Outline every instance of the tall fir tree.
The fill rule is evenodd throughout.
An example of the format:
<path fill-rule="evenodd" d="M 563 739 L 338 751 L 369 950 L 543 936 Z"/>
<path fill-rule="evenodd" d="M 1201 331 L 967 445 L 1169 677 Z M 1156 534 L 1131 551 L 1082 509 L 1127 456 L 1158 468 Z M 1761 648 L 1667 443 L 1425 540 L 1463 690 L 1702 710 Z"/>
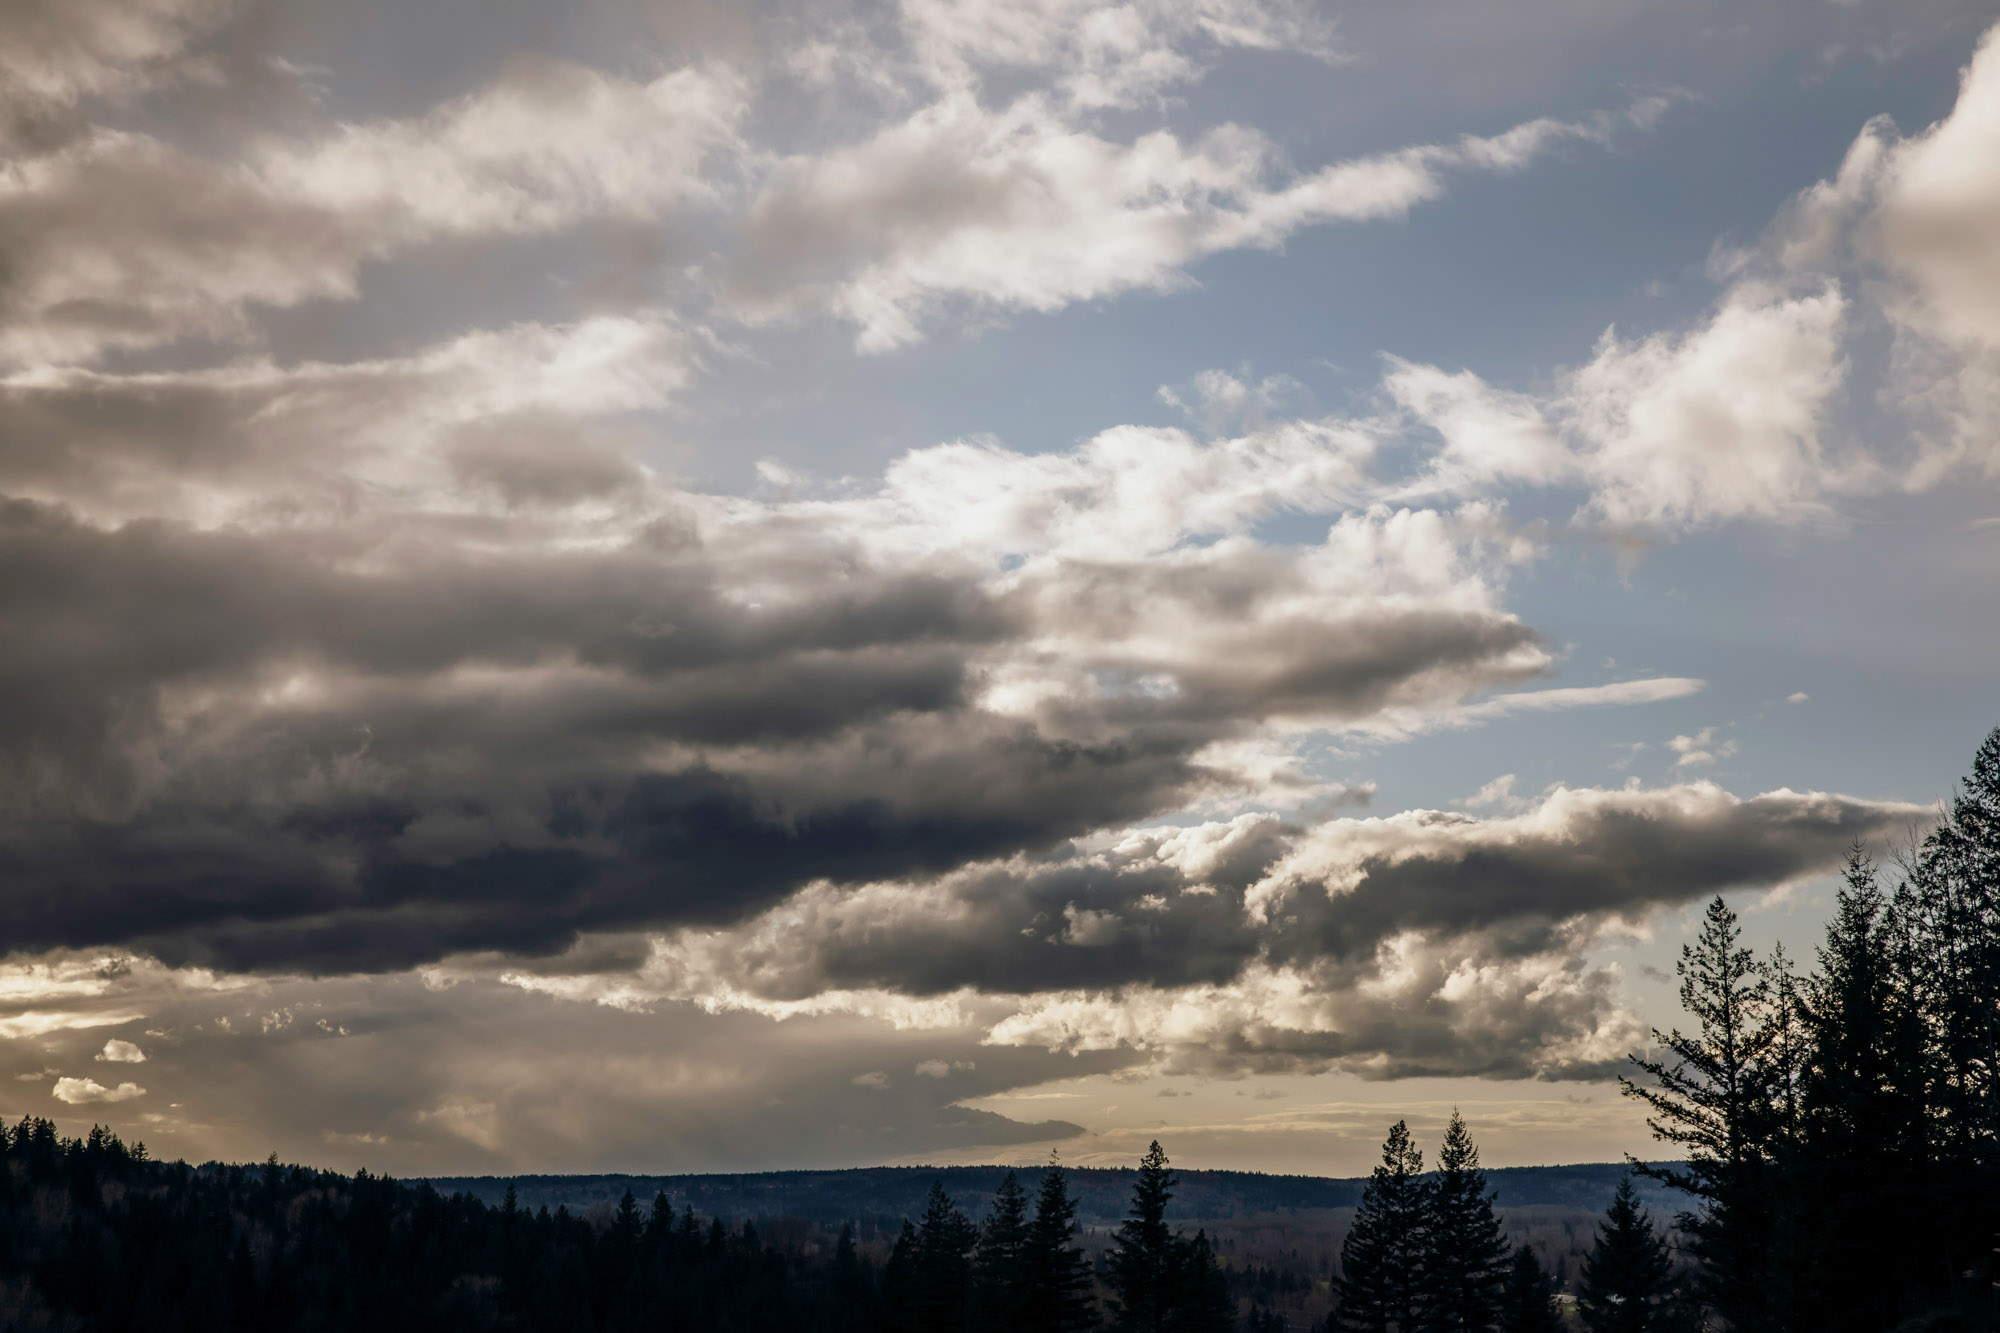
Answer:
<path fill-rule="evenodd" d="M 1769 975 L 1741 943 L 1740 921 L 1719 895 L 1709 904 L 1697 942 L 1684 946 L 1678 965 L 1681 1004 L 1700 1024 L 1696 1034 L 1653 1032 L 1666 1058 L 1630 1057 L 1648 1081 L 1620 1078 L 1623 1092 L 1646 1103 L 1652 1135 L 1686 1152 L 1685 1164 L 1666 1166 L 1633 1162 L 1638 1171 L 1694 1195 L 1700 1206 L 1677 1219 L 1701 1262 L 1705 1295 L 1738 1333 L 1761 1333 L 1777 1327 L 1771 1308 L 1773 1224 L 1769 1151 L 1779 1119 L 1773 1052 L 1787 1017 L 1778 1012 Z"/>
<path fill-rule="evenodd" d="M 1785 1303 L 1794 1318 L 1830 1333 L 1865 1333 L 1897 1323 L 1899 1293 L 1911 1287 L 1924 1260 L 1919 1245 L 1927 1230 L 1921 1218 L 1929 1175 L 1921 1083 L 1922 1034 L 1896 980 L 1895 939 L 1874 866 L 1858 848 L 1851 852 L 1815 973 L 1805 984 L 1803 998 L 1807 1051 L 1801 1083 L 1800 1131 L 1785 1163 L 1782 1262 Z"/>
<path fill-rule="evenodd" d="M 1958 1302 L 1992 1288 L 2000 1272 L 2000 1108 L 2000 1028 L 2000 962 L 2000 728 L 1978 746 L 1971 769 L 1935 827 L 1909 857 L 1892 906 L 1904 959 L 1900 971 L 1924 1032 L 1927 1125 L 1933 1167 L 1926 1205 L 1931 1266 L 1922 1284 Z"/>
<path fill-rule="evenodd" d="M 1554 1283 L 1530 1246 L 1523 1244 L 1515 1249 L 1501 1297 L 1497 1325 L 1499 1333 L 1563 1333 L 1563 1321 Z"/>
<path fill-rule="evenodd" d="M 975 1333 L 1014 1333 L 1023 1325 L 1029 1287 L 1027 1198 L 1014 1173 L 1010 1171 L 1003 1177 L 980 1235 L 973 1262 L 970 1329 Z"/>
<path fill-rule="evenodd" d="M 1462 1117 L 1455 1108 L 1439 1151 L 1437 1175 L 1430 1181 L 1419 1323 L 1426 1333 L 1490 1333 L 1497 1321 L 1500 1299 L 1508 1274 L 1508 1252 L 1478 1160 L 1478 1153 Z"/>
<path fill-rule="evenodd" d="M 1385 1141 L 1382 1162 L 1372 1172 L 1342 1247 L 1335 1327 L 1345 1333 L 1415 1333 L 1420 1305 L 1421 1279 L 1427 1248 L 1428 1183 L 1423 1179 L 1422 1156 L 1412 1140 L 1405 1122 L 1397 1121 Z"/>
<path fill-rule="evenodd" d="M 870 1271 L 860 1258 L 855 1245 L 854 1230 L 852 1224 L 843 1224 L 838 1234 L 834 1256 L 828 1276 L 828 1286 L 832 1299 L 828 1333 L 862 1333 L 875 1327 L 875 1293 Z"/>
<path fill-rule="evenodd" d="M 1021 1326 L 1022 1333 L 1085 1333 L 1098 1325 L 1094 1302 L 1095 1281 L 1090 1262 L 1076 1242 L 1076 1205 L 1068 1192 L 1066 1174 L 1053 1159 L 1044 1172 L 1026 1242 L 1027 1288 Z"/>
<path fill-rule="evenodd" d="M 1621 1179 L 1591 1250 L 1582 1262 L 1577 1289 L 1577 1313 L 1590 1333 L 1677 1333 L 1685 1327 L 1684 1308 L 1673 1281 L 1673 1262 L 1667 1246 L 1638 1202 L 1630 1176 Z"/>
<path fill-rule="evenodd" d="M 918 1327 L 915 1305 L 916 1270 L 920 1244 L 916 1227 L 906 1216 L 883 1269 L 881 1282 L 884 1333 L 917 1333 Z"/>
<path fill-rule="evenodd" d="M 968 1313 L 971 1282 L 971 1255 L 980 1235 L 974 1224 L 959 1210 L 939 1182 L 934 1182 L 927 1199 L 925 1212 L 915 1231 L 916 1243 L 910 1267 L 908 1309 L 913 1333 L 964 1333 Z"/>
<path fill-rule="evenodd" d="M 1193 1238 L 1176 1237 L 1167 1326 L 1174 1333 L 1232 1333 L 1235 1323 L 1235 1304 L 1229 1294 L 1205 1230 L 1198 1230 Z"/>
<path fill-rule="evenodd" d="M 1140 1162 L 1129 1214 L 1113 1237 L 1109 1266 L 1113 1327 L 1121 1333 L 1167 1333 L 1171 1326 L 1178 1254 L 1175 1238 L 1165 1219 L 1165 1211 L 1177 1183 L 1161 1146 L 1156 1139 Z"/>

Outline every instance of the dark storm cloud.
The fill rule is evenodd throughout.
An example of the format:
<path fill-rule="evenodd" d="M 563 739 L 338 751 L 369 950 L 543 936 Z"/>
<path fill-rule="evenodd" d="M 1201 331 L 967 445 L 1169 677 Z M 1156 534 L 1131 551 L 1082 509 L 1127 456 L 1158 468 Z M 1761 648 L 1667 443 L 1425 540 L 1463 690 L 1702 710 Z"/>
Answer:
<path fill-rule="evenodd" d="M 9 891 L 19 946 L 146 939 L 168 954 L 249 966 L 395 967 L 465 948 L 549 949 L 577 929 L 739 916 L 820 875 L 846 881 L 936 872 L 1146 814 L 1199 780 L 1189 756 L 1208 734 L 1169 725 L 1129 728 L 1106 740 L 1070 741 L 967 709 L 967 653 L 1006 634 L 1010 622 L 977 588 L 945 579 L 891 576 L 775 610 L 751 610 L 718 594 L 698 548 L 640 540 L 613 552 L 527 560 L 438 558 L 396 575 L 347 570 L 305 541 L 137 522 L 106 532 L 50 507 L 15 500 L 0 508 L 0 637 L 6 642 L 0 734 L 10 776 Z M 698 758 L 641 765 L 639 751 L 668 744 L 762 755 L 756 771 L 722 772 Z M 427 820 L 480 826 L 462 855 L 413 846 Z M 252 702 L 296 673 L 327 678 L 324 690 L 291 702 Z M 454 671 L 525 671 L 524 688 L 455 688 Z M 346 789 L 327 775 L 347 760 L 366 769 Z"/>
<path fill-rule="evenodd" d="M 1269 818 L 1248 818 L 1186 834 L 1135 836 L 1117 850 L 973 868 L 942 881 L 847 895 L 810 894 L 714 954 L 733 982 L 774 1000 L 797 1000 L 828 990 L 878 988 L 925 996 L 965 987 L 995 993 L 1227 984 L 1253 963 L 1305 968 L 1328 964 L 1363 975 L 1377 967 L 1377 950 L 1404 934 L 1477 943 L 1474 951 L 1501 961 L 1562 949 L 1572 920 L 1644 912 L 1724 892 L 1790 882 L 1834 867 L 1853 842 L 1891 835 L 1919 811 L 1906 805 L 1781 792 L 1738 802 L 1712 786 L 1647 791 L 1561 791 L 1533 815 L 1492 821 L 1426 811 L 1385 820 L 1335 820 L 1311 829 Z"/>
<path fill-rule="evenodd" d="M 995 588 L 972 575 L 882 570 L 831 517 L 763 515 L 729 530 L 657 519 L 630 524 L 625 540 L 569 549 L 455 541 L 436 523 L 380 539 L 354 529 L 205 530 L 159 519 L 100 527 L 56 505 L 0 503 L 0 760 L 10 780 L 0 847 L 17 947 L 135 944 L 169 960 L 238 969 L 393 970 L 468 951 L 550 954 L 586 933 L 732 924 L 812 885 L 935 884 L 956 912 L 944 917 L 876 892 L 826 910 L 883 914 L 864 930 L 795 934 L 764 974 L 778 999 L 867 986 L 912 994 L 1227 984 L 1253 962 L 1290 966 L 1366 955 L 1397 932 L 1511 931 L 1516 955 L 1548 948 L 1549 923 L 1797 877 L 1893 816 L 1865 803 L 1778 794 L 1738 805 L 1713 789 L 1564 795 L 1530 821 L 1444 816 L 1245 827 L 1224 853 L 1144 852 L 1067 860 L 1064 842 L 1161 814 L 1228 779 L 1202 761 L 1204 748 L 1272 715 L 1350 716 L 1531 671 L 1534 635 L 1508 616 L 1339 602 L 1313 617 L 1303 575 L 1285 559 L 1224 554 L 1170 571 L 1085 562 L 1039 571 L 1033 587 Z M 1101 635 L 1086 686 L 1014 717 L 981 706 L 982 681 L 1043 634 Z M 1201 624 L 1176 650 L 1166 689 L 1129 665 L 1150 609 Z M 741 589 L 773 577 L 768 604 Z"/>
<path fill-rule="evenodd" d="M 909 455 L 878 491 L 800 503 L 740 501 L 667 489 L 602 428 L 607 417 L 660 403 L 684 370 L 682 331 L 669 321 L 614 318 L 469 336 L 394 360 L 121 377 L 74 370 L 10 380 L 0 486 L 43 497 L 0 500 L 1 843 L 21 946 L 138 943 L 169 959 L 239 968 L 394 969 L 472 949 L 547 953 L 587 933 L 741 920 L 819 878 L 846 885 L 940 875 L 1157 815 L 1245 779 L 1206 754 L 1273 718 L 1359 719 L 1388 704 L 1448 703 L 1547 667 L 1536 633 L 1496 607 L 1451 518 L 1385 511 L 1341 519 L 1323 546 L 1276 547 L 1241 538 L 1158 557 L 1196 520 L 1224 532 L 1345 467 L 1342 451 L 1308 430 L 1205 448 L 1165 433 L 1179 476 L 1123 443 L 1051 459 L 954 446 Z M 1166 974 L 1183 948 L 1185 977 L 1222 976 L 1242 946 L 1218 910 L 1167 912 L 1152 932 L 1101 953 L 1107 981 Z M 998 978 L 1042 961 L 1022 945 L 982 963 Z M 1048 888 L 1026 914 L 1063 911 Z"/>
<path fill-rule="evenodd" d="M 963 663 L 951 648 L 1000 636 L 1006 621 L 975 589 L 937 578 L 897 578 L 778 613 L 753 614 L 721 597 L 698 552 L 659 546 L 649 533 L 613 553 L 474 559 L 426 550 L 420 571 L 391 576 L 340 568 L 352 550 L 338 534 L 264 536 L 137 521 L 107 532 L 50 505 L 0 500 L 0 675 L 9 703 L 0 713 L 0 740 L 24 779 L 114 766 L 123 741 L 164 742 L 166 693 L 253 690 L 270 671 L 323 669 L 354 676 L 365 715 L 385 706 L 396 726 L 374 743 L 400 762 L 454 728 L 491 724 L 490 748 L 539 743 L 543 728 L 561 728 L 572 750 L 641 735 L 723 743 L 821 735 L 886 712 L 946 710 L 961 701 Z M 370 699 L 378 683 L 408 683 L 464 665 L 531 667 L 542 662 L 583 669 L 581 684 L 525 699 Z M 334 706 L 297 709 L 298 737 L 307 746 L 370 724 Z M 600 686 L 591 670 L 616 674 Z"/>
<path fill-rule="evenodd" d="M 1553 922 L 1612 913 L 1639 916 L 1655 906 L 1683 903 L 1724 891 L 1789 883 L 1834 867 L 1851 846 L 1890 838 L 1924 813 L 1915 806 L 1815 793 L 1776 792 L 1738 801 L 1712 786 L 1697 785 L 1662 791 L 1562 791 L 1531 816 L 1494 822 L 1441 814 L 1403 822 L 1401 845 L 1343 847 L 1338 824 L 1308 837 L 1272 879 L 1260 908 L 1287 925 L 1274 939 L 1272 957 L 1282 961 L 1367 956 L 1396 932 L 1483 933 L 1498 953 L 1530 954 L 1551 948 Z"/>
<path fill-rule="evenodd" d="M 1557 790 L 1526 815 L 1487 819 L 1420 810 L 1385 819 L 1339 819 L 1308 828 L 1264 816 L 1128 836 L 1117 846 L 966 869 L 941 880 L 872 885 L 846 893 L 815 886 L 741 928 L 671 937 L 633 977 L 641 992 L 667 997 L 725 993 L 773 1011 L 820 996 L 873 991 L 919 997 L 971 992 L 1009 998 L 1019 1009 L 995 1028 L 993 1040 L 1071 1050 L 1139 1050 L 1177 1070 L 1231 1072 L 1343 1068 L 1369 1076 L 1604 1077 L 1645 1034 L 1622 1006 L 1616 975 L 1585 961 L 1606 922 L 1714 895 L 1796 882 L 1835 867 L 1853 842 L 1892 835 L 1921 813 L 1915 806 L 1782 791 L 1740 801 L 1709 784 L 1650 790 Z"/>

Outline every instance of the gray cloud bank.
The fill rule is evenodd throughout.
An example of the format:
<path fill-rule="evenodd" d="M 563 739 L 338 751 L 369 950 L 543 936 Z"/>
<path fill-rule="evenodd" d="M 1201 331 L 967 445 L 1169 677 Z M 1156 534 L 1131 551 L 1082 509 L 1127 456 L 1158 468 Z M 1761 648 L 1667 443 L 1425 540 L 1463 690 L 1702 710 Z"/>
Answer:
<path fill-rule="evenodd" d="M 895 1006 L 895 996 L 947 1006 L 1006 1002 L 987 1040 L 1073 1051 L 1133 1050 L 1174 1068 L 1215 1071 L 1345 1068 L 1375 1076 L 1600 1077 L 1644 1034 L 1618 997 L 1615 975 L 1583 964 L 1588 946 L 1609 931 L 1638 928 L 1654 910 L 1722 891 L 1793 883 L 1829 869 L 1855 841 L 1887 837 L 1922 814 L 1918 807 L 1783 790 L 1740 801 L 1708 783 L 1661 789 L 1554 789 L 1523 815 L 1483 819 L 1431 810 L 1305 826 L 1258 814 L 1177 829 L 1135 831 L 1053 856 L 975 865 L 941 879 L 840 888 L 821 882 L 743 925 L 651 937 L 645 956 L 582 972 L 560 957 L 532 967 L 466 958 L 448 969 L 614 1006 L 688 1000 L 775 1014 Z"/>

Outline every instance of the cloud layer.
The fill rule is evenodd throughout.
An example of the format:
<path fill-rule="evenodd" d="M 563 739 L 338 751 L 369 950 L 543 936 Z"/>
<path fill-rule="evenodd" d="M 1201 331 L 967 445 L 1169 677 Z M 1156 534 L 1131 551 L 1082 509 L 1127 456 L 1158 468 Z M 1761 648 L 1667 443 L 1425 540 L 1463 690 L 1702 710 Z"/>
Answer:
<path fill-rule="evenodd" d="M 1658 328 L 1612 327 L 1521 384 L 1395 352 L 1331 409 L 1294 380 L 1210 369 L 1159 396 L 1186 424 L 1116 415 L 1057 442 L 940 432 L 850 476 L 755 458 L 757 485 L 716 482 L 681 447 L 705 388 L 732 372 L 776 395 L 813 330 L 856 366 L 884 367 L 942 337 L 1201 283 L 1228 254 L 1275 253 L 1320 227 L 1392 229 L 1472 188 L 1525 191 L 1671 129 L 1678 92 L 1461 120 L 1323 151 L 1267 114 L 1241 72 L 1293 67 L 1338 80 L 1359 60 L 1340 24 L 1303 3 L 908 3 L 779 13 L 737 48 L 521 53 L 416 96 L 357 105 L 333 73 L 291 64 L 258 4 L 29 4 L 0 31 L 0 876 L 9 929 L 0 1018 L 19 1086 L 66 1106 L 127 1105 L 218 1145 L 242 1128 L 198 1117 L 255 1086 L 273 1124 L 343 1077 L 360 1080 L 340 1142 L 518 1161 L 535 1128 L 567 1124 L 564 1152 L 644 1142 L 649 1104 L 678 1101 L 680 1145 L 710 1161 L 756 1160 L 813 1114 L 837 1126 L 840 1159 L 1071 1134 L 959 1105 L 1069 1071 L 1595 1078 L 1646 1030 L 1603 947 L 1699 896 L 1801 883 L 1922 814 L 1900 802 L 1785 789 L 1733 796 L 1728 729 L 1675 716 L 1666 786 L 1491 782 L 1459 808 L 1369 813 L 1377 754 L 1422 735 L 1574 710 L 1660 708 L 1705 690 L 1694 666 L 1588 671 L 1516 594 L 1525 576 L 1568 553 L 1692 541 L 1715 529 L 1836 527 L 1867 501 L 1993 475 L 2000 394 L 2000 36 L 1979 44 L 1949 116 L 1910 135 L 1878 120 L 1749 246 L 1712 255 L 1713 292 Z M 272 85 L 296 114 L 254 115 Z"/>

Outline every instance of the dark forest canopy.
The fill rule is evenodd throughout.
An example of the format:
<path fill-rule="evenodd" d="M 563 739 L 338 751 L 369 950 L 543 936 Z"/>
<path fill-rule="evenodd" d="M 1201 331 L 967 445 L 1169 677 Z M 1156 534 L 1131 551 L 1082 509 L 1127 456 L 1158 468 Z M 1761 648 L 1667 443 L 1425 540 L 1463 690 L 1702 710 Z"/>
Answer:
<path fill-rule="evenodd" d="M 1744 948 L 1737 917 L 1718 897 L 1678 965 L 1689 1028 L 1659 1033 L 1625 1085 L 1674 1159 L 1630 1168 L 1682 1201 L 1675 1217 L 1654 1216 L 1629 1179 L 1603 1179 L 1609 1208 L 1573 1278 L 1533 1246 L 1508 1239 L 1470 1129 L 1455 1115 L 1431 1167 L 1403 1124 L 1391 1128 L 1380 1165 L 1365 1183 L 1172 1171 L 1157 1142 L 1135 1171 L 771 1173 L 768 1177 L 680 1177 L 682 1198 L 624 1192 L 613 1209 L 524 1204 L 519 1187 L 455 1181 L 456 1190 L 280 1164 L 192 1166 L 154 1161 L 102 1128 L 69 1140 L 44 1118 L 0 1130 L 0 1333 L 398 1329 L 892 1333 L 986 1333 L 990 1330 L 1135 1333 L 1306 1333 L 1274 1308 L 1303 1282 L 1332 1307 L 1318 1327 L 1352 1333 L 1724 1333 L 1987 1333 L 2000 1328 L 2000 731 L 1993 732 L 1936 828 L 1884 871 L 1856 848 L 1811 970 Z M 1184 1226 L 1235 1184 L 1245 1207 L 1354 1208 L 1337 1264 L 1299 1274 L 1231 1262 L 1205 1227 Z M 1114 1231 L 1085 1237 L 1076 1181 L 1092 1196 L 1115 1184 L 1125 1203 Z M 734 1218 L 696 1211 L 686 1197 L 705 1179 L 743 1205 Z M 893 1238 L 852 1219 L 896 1213 Z M 928 1192 L 918 1209 L 907 1187 L 922 1175 Z"/>

